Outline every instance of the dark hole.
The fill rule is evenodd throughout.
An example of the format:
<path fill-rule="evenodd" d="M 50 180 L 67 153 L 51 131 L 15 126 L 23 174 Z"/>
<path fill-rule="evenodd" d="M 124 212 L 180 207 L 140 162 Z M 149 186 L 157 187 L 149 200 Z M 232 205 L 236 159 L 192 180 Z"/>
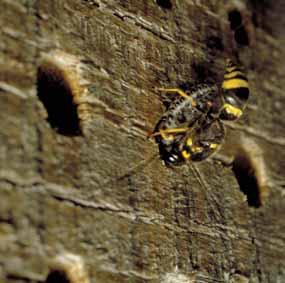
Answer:
<path fill-rule="evenodd" d="M 254 169 L 252 166 L 250 161 L 246 156 L 242 155 L 243 156 L 237 156 L 233 164 L 233 171 L 235 175 L 241 190 L 247 197 L 248 205 L 257 208 L 261 206 L 260 191 L 260 190 L 257 179 L 256 178 Z"/>
<path fill-rule="evenodd" d="M 245 26 L 242 26 L 236 30 L 235 33 L 235 39 L 237 43 L 244 46 L 248 46 L 249 44 L 249 40 L 248 35 L 244 27 Z"/>
<path fill-rule="evenodd" d="M 220 38 L 216 36 L 209 36 L 206 40 L 207 47 L 211 49 L 215 49 L 221 51 L 225 50 L 224 49 L 224 46 L 221 38 Z"/>
<path fill-rule="evenodd" d="M 172 4 L 170 0 L 156 0 L 156 3 L 161 7 L 165 9 L 172 9 Z"/>
<path fill-rule="evenodd" d="M 268 11 L 272 8 L 271 5 L 274 4 L 274 1 L 268 0 L 250 0 L 249 3 L 249 7 L 251 8 L 252 14 L 252 21 L 254 25 L 258 27 L 262 27 L 269 28 L 269 27 L 272 23 L 266 19 L 267 14 L 267 10 Z"/>
<path fill-rule="evenodd" d="M 46 283 L 70 283 L 70 281 L 67 277 L 65 273 L 61 271 L 53 271 L 51 272 L 50 272 L 45 282 Z"/>
<path fill-rule="evenodd" d="M 238 28 L 242 25 L 242 18 L 240 12 L 236 10 L 235 10 L 228 12 L 228 19 L 230 22 L 230 26 L 232 30 L 236 30 Z"/>
<path fill-rule="evenodd" d="M 258 13 L 256 11 L 252 11 L 252 20 L 253 24 L 257 27 L 259 27 L 260 24 L 259 21 Z"/>
<path fill-rule="evenodd" d="M 229 19 L 231 29 L 234 31 L 234 37 L 237 43 L 243 46 L 248 46 L 249 44 L 249 39 L 248 34 L 243 24 L 242 23 L 242 17 L 240 12 L 236 10 L 232 10 L 234 11 L 230 11 L 228 15 L 228 21 Z"/>
<path fill-rule="evenodd" d="M 80 135 L 79 121 L 77 113 L 77 107 L 73 104 L 71 90 L 67 82 L 65 82 L 63 77 L 53 71 L 47 70 L 40 68 L 38 72 L 37 82 L 38 92 L 38 96 L 41 101 L 45 107 L 48 113 L 48 121 L 52 127 L 59 133 L 63 135 L 71 136 Z"/>

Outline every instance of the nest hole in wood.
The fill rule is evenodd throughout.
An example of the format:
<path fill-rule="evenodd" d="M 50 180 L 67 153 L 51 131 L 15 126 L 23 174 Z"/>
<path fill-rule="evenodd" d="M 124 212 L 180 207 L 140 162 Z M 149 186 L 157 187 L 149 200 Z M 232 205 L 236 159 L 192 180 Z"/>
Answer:
<path fill-rule="evenodd" d="M 64 77 L 61 70 L 56 68 L 55 66 L 51 66 L 44 64 L 39 67 L 37 77 L 37 93 L 39 98 L 43 104 L 48 114 L 48 121 L 52 128 L 56 130 L 60 134 L 68 136 L 75 136 L 81 134 L 79 120 L 77 113 L 77 108 L 73 101 L 72 88 L 68 81 Z"/>
<path fill-rule="evenodd" d="M 252 21 L 255 26 L 267 29 L 268 31 L 272 31 L 270 27 L 270 26 L 272 23 L 272 22 L 267 20 L 268 10 L 269 12 L 272 8 L 273 3 L 274 5 L 274 1 L 266 0 L 249 0 L 248 2 L 250 10 L 251 10 L 252 14 Z"/>
<path fill-rule="evenodd" d="M 228 14 L 228 19 L 230 23 L 230 27 L 233 32 L 234 32 L 234 36 L 235 40 L 239 45 L 244 46 L 248 46 L 249 44 L 249 37 L 245 27 L 243 23 L 243 21 L 241 13 L 237 10 L 230 10 Z"/>
<path fill-rule="evenodd" d="M 46 283 L 71 283 L 67 276 L 68 275 L 64 272 L 59 270 L 54 270 L 49 273 L 45 282 Z"/>
<path fill-rule="evenodd" d="M 158 4 L 161 8 L 170 10 L 170 8 L 171 10 L 173 6 L 171 1 L 169 0 L 156 0 L 157 6 Z"/>
<path fill-rule="evenodd" d="M 232 168 L 238 183 L 242 192 L 246 195 L 247 199 L 248 205 L 257 208 L 262 205 L 262 191 L 261 193 L 262 188 L 260 188 L 258 177 L 256 173 L 256 169 L 250 158 L 245 152 L 236 156 L 233 164 L 233 168 Z"/>
<path fill-rule="evenodd" d="M 224 49 L 224 45 L 222 40 L 223 39 L 217 36 L 208 36 L 206 39 L 206 44 L 208 48 L 213 49 L 220 51 L 223 51 Z"/>
<path fill-rule="evenodd" d="M 90 283 L 89 277 L 85 269 L 85 265 L 82 258 L 78 255 L 67 253 L 63 253 L 56 256 L 50 261 L 49 266 L 49 272 L 46 279 L 45 283 Z"/>

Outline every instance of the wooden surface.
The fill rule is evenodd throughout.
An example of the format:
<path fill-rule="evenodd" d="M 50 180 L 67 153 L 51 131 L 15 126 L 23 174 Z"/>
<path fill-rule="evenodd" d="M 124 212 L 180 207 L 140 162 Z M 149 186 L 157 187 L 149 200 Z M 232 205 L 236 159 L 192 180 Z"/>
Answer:
<path fill-rule="evenodd" d="M 0 282 L 18 283 L 27 282 L 44 282 L 54 257 L 67 253 L 81 256 L 91 283 L 156 282 L 174 283 L 195 282 L 285 282 L 284 168 L 285 89 L 285 36 L 284 1 L 233 1 L 193 0 L 169 1 L 69 0 L 27 1 L 0 0 L 0 99 Z M 225 59 L 230 56 L 238 57 L 247 71 L 251 87 L 251 96 L 247 110 L 239 122 L 228 125 L 226 145 L 218 157 L 201 163 L 189 164 L 172 169 L 165 167 L 159 158 L 157 145 L 145 138 L 164 111 L 161 95 L 153 89 L 158 86 L 175 86 L 188 81 L 210 80 L 220 82 L 223 75 Z M 236 150 L 243 147 L 242 154 L 249 155 L 258 148 L 257 174 L 261 175 L 269 194 L 262 204 L 256 207 L 249 205 L 231 167 L 219 162 L 219 156 L 231 159 L 233 143 Z M 81 89 L 87 92 L 87 99 L 80 97 L 76 105 L 87 109 L 86 118 L 78 118 L 82 133 L 60 134 L 47 119 L 47 110 L 39 98 L 63 92 L 76 97 L 81 95 Z M 76 63 L 62 63 L 52 81 L 48 74 L 40 88 L 38 68 L 45 56 L 50 56 L 57 49 Z M 57 105 L 57 97 L 51 97 L 52 105 Z M 234 11 L 234 18 L 228 21 L 228 14 Z M 240 15 L 243 24 L 235 23 Z M 63 108 L 59 113 L 64 116 L 67 110 Z M 67 81 L 61 82 L 57 76 L 61 77 Z M 80 282 L 70 278 L 71 283 Z M 77 62 L 81 69 L 76 71 Z"/>

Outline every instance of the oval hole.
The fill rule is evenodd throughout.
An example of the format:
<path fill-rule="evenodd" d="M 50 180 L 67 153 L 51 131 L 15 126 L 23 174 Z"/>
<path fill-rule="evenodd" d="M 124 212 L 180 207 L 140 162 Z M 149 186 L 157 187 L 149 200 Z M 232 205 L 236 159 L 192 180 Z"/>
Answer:
<path fill-rule="evenodd" d="M 234 37 L 236 42 L 240 45 L 244 46 L 248 46 L 249 44 L 249 37 L 247 32 L 244 26 L 242 21 L 242 17 L 241 13 L 237 10 L 233 10 L 228 13 L 228 21 L 229 19 L 231 29 L 234 31 Z"/>
<path fill-rule="evenodd" d="M 53 258 L 49 265 L 49 272 L 47 277 L 45 283 L 90 283 L 88 275 L 85 269 L 85 264 L 80 256 L 68 253 L 63 253 Z"/>
<path fill-rule="evenodd" d="M 156 2 L 161 8 L 168 9 L 172 9 L 172 4 L 170 0 L 156 0 Z"/>
<path fill-rule="evenodd" d="M 37 77 L 37 93 L 39 98 L 45 107 L 48 114 L 48 121 L 52 128 L 62 135 L 72 136 L 81 135 L 79 120 L 77 112 L 77 108 L 73 101 L 72 90 L 68 83 L 65 79 L 63 75 L 61 70 L 57 70 L 54 66 L 50 69 L 49 66 L 44 65 L 39 67 Z"/>
<path fill-rule="evenodd" d="M 248 46 L 249 44 L 249 39 L 248 34 L 245 29 L 244 26 L 242 26 L 235 31 L 235 35 L 234 36 L 237 43 L 243 46 Z"/>
<path fill-rule="evenodd" d="M 255 169 L 251 161 L 246 154 L 242 154 L 244 155 L 240 155 L 236 156 L 233 164 L 233 168 L 232 169 L 234 173 L 241 190 L 246 196 L 247 198 L 248 205 L 256 208 L 260 207 L 262 205 L 261 192 L 261 188 L 259 187 L 259 183 L 256 174 Z"/>
<path fill-rule="evenodd" d="M 70 281 L 65 273 L 66 272 L 60 271 L 54 270 L 56 271 L 51 271 L 48 275 L 47 279 L 46 279 L 45 283 L 70 283 Z"/>

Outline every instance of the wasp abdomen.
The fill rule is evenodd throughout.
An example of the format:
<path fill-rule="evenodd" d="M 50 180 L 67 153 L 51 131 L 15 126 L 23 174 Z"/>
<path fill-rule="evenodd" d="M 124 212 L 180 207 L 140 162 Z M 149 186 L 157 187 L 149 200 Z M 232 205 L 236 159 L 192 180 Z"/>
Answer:
<path fill-rule="evenodd" d="M 222 85 L 223 105 L 220 115 L 220 118 L 224 120 L 235 120 L 239 118 L 242 114 L 248 100 L 249 96 L 249 87 L 247 78 L 243 71 L 235 65 L 232 61 L 228 60 L 227 65 L 226 71 Z"/>

